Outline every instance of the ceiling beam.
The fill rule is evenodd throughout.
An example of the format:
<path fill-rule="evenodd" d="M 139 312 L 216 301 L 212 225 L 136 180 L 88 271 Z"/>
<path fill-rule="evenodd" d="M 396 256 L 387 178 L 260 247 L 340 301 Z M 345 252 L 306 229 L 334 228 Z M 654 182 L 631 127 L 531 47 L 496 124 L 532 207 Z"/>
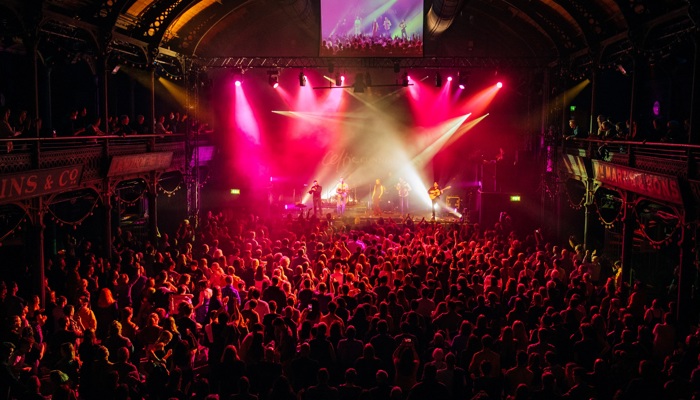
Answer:
<path fill-rule="evenodd" d="M 410 68 L 415 69 L 468 68 L 495 68 L 499 67 L 522 68 L 538 68 L 546 66 L 547 62 L 544 58 L 504 57 L 436 57 L 414 58 L 399 58 L 381 57 L 365 58 L 343 57 L 326 58 L 312 57 L 215 57 L 211 58 L 197 58 L 192 61 L 199 66 L 209 68 L 240 68 L 244 70 L 256 68 L 326 68 L 332 64 L 337 68 L 385 68 L 389 69 L 398 68 L 403 69 Z"/>

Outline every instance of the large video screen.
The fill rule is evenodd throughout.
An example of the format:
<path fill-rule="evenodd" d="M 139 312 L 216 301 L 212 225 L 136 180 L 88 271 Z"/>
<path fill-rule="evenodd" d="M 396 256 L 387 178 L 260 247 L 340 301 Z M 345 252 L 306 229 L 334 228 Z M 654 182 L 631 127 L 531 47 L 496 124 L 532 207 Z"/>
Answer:
<path fill-rule="evenodd" d="M 357 0 L 353 1 L 343 0 L 321 0 L 321 40 L 319 56 L 324 57 L 350 57 L 354 56 L 369 57 L 419 57 L 423 56 L 423 21 L 424 15 L 423 0 Z"/>

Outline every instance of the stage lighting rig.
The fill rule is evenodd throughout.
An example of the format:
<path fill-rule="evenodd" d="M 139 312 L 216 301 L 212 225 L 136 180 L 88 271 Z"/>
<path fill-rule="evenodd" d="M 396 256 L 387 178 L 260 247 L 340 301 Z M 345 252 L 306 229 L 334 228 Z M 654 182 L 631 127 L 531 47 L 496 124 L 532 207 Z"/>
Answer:
<path fill-rule="evenodd" d="M 232 72 L 233 79 L 235 84 L 235 86 L 241 86 L 243 81 L 243 76 L 244 72 L 242 68 L 234 68 Z"/>
<path fill-rule="evenodd" d="M 306 86 L 307 80 L 307 79 L 303 71 L 302 70 L 299 74 L 299 85 L 303 87 L 304 86 Z"/>
<path fill-rule="evenodd" d="M 279 77 L 280 73 L 279 70 L 269 70 L 268 73 L 268 82 L 271 87 L 275 89 L 279 87 Z"/>
<path fill-rule="evenodd" d="M 402 76 L 402 85 L 403 87 L 407 87 L 409 85 L 409 81 L 410 79 L 407 72 L 403 72 L 405 73 Z"/>
<path fill-rule="evenodd" d="M 469 80 L 469 76 L 468 73 L 460 72 L 458 74 L 458 86 L 461 90 L 465 89 L 467 85 Z"/>
<path fill-rule="evenodd" d="M 339 72 L 335 74 L 335 78 L 334 78 L 336 87 L 337 86 L 342 86 L 344 83 L 344 76 L 342 75 Z"/>

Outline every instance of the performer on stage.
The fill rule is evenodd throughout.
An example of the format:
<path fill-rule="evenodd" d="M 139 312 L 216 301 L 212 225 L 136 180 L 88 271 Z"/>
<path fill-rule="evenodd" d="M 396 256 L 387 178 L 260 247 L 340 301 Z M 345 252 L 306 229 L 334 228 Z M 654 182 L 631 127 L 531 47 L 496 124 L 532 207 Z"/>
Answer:
<path fill-rule="evenodd" d="M 433 185 L 428 191 L 428 193 L 431 200 L 432 206 L 432 217 L 434 221 L 436 217 L 436 210 L 439 197 L 440 197 L 444 190 L 440 188 L 439 184 L 435 181 Z"/>
<path fill-rule="evenodd" d="M 391 35 L 390 31 L 392 23 L 391 22 L 388 18 L 389 17 L 385 17 L 383 23 L 383 24 L 385 31 L 387 37 L 391 37 Z"/>
<path fill-rule="evenodd" d="M 319 215 L 322 215 L 322 201 L 321 197 L 322 193 L 322 187 L 317 180 L 314 180 L 310 190 L 308 193 L 312 195 L 313 203 L 313 215 L 316 216 L 318 211 Z"/>
<path fill-rule="evenodd" d="M 381 214 L 380 202 L 385 190 L 384 186 L 381 183 L 380 179 L 376 179 L 375 184 L 372 191 L 372 208 L 374 216 L 380 216 Z"/>
<path fill-rule="evenodd" d="M 401 36 L 403 40 L 408 40 L 407 30 L 406 32 L 407 25 L 405 21 L 405 19 L 402 19 L 399 25 L 400 30 L 401 32 Z"/>
<path fill-rule="evenodd" d="M 400 204 L 400 208 L 401 216 L 409 212 L 409 192 L 412 190 L 410 186 L 404 179 L 405 178 L 400 178 L 396 186 L 396 190 L 398 191 L 399 200 Z"/>
<path fill-rule="evenodd" d="M 345 209 L 347 202 L 349 191 L 349 187 L 347 183 L 345 183 L 343 178 L 340 178 L 339 182 L 336 186 L 337 213 L 341 216 L 344 215 Z"/>

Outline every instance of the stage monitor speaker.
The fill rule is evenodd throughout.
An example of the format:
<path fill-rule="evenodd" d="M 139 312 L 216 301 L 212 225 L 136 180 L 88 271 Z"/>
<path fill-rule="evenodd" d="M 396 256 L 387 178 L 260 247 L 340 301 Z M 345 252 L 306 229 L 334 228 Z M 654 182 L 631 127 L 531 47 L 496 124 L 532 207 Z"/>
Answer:
<path fill-rule="evenodd" d="M 458 196 L 447 196 L 446 199 L 446 205 L 451 209 L 458 210 L 456 211 L 461 211 L 461 198 Z"/>
<path fill-rule="evenodd" d="M 482 227 L 486 229 L 492 228 L 499 219 L 501 212 L 506 212 L 513 218 L 519 219 L 522 215 L 523 204 L 521 195 L 514 193 L 488 192 L 479 192 L 479 222 Z"/>

